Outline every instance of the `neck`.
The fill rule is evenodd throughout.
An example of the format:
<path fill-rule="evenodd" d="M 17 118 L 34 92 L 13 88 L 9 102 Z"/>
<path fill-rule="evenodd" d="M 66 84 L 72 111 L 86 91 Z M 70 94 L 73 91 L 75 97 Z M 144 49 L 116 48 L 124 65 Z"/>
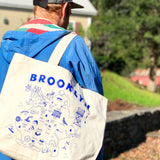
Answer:
<path fill-rule="evenodd" d="M 54 12 L 47 12 L 46 9 L 42 8 L 38 6 L 36 6 L 36 10 L 34 11 L 34 15 L 36 18 L 40 18 L 49 20 L 50 21 L 54 24 L 61 27 L 60 24 L 60 19 L 61 19 L 60 15 L 59 15 Z"/>
<path fill-rule="evenodd" d="M 35 16 L 35 19 L 45 19 L 60 27 L 62 27 L 59 25 L 59 21 L 56 20 L 48 17 L 40 16 Z"/>

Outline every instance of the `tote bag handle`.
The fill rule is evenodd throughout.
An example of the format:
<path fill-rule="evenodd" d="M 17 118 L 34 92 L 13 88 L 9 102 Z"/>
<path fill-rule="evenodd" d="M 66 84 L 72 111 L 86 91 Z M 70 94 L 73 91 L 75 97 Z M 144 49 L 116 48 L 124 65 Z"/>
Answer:
<path fill-rule="evenodd" d="M 57 45 L 53 52 L 52 53 L 50 58 L 48 62 L 48 63 L 56 65 L 58 65 L 66 49 L 72 40 L 77 34 L 74 32 L 70 32 L 70 33 L 63 37 Z"/>

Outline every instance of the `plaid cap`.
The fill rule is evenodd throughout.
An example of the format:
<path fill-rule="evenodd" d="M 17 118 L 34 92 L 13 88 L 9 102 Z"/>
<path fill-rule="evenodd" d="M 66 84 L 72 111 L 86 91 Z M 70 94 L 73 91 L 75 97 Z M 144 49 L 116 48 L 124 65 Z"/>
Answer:
<path fill-rule="evenodd" d="M 71 3 L 71 7 L 72 9 L 77 8 L 84 8 L 84 7 L 74 2 L 72 1 L 74 0 L 33 0 L 33 5 L 39 5 L 40 7 L 47 8 L 47 5 L 50 4 L 60 4 L 68 2 Z"/>

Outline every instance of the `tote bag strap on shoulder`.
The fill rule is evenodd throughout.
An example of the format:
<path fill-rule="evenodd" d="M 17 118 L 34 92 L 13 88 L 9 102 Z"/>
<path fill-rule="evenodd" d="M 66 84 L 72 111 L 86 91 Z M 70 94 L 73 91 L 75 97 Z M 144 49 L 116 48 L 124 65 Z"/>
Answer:
<path fill-rule="evenodd" d="M 74 32 L 72 32 L 63 37 L 57 45 L 53 52 L 52 53 L 50 58 L 48 62 L 48 63 L 56 65 L 58 65 L 66 49 L 72 40 L 77 34 Z"/>

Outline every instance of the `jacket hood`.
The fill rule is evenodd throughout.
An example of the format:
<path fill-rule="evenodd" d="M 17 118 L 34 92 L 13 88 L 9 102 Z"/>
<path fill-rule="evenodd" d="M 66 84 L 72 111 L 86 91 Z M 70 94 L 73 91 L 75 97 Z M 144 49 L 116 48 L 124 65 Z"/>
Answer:
<path fill-rule="evenodd" d="M 66 30 L 59 30 L 61 31 L 56 31 L 48 32 L 41 34 L 35 34 L 30 32 L 22 31 L 9 31 L 4 34 L 3 39 L 1 43 L 1 49 L 3 56 L 7 62 L 8 63 L 10 63 L 14 55 L 14 53 L 19 53 L 32 57 L 36 56 L 42 50 L 49 45 L 61 38 L 68 33 L 70 33 Z"/>

